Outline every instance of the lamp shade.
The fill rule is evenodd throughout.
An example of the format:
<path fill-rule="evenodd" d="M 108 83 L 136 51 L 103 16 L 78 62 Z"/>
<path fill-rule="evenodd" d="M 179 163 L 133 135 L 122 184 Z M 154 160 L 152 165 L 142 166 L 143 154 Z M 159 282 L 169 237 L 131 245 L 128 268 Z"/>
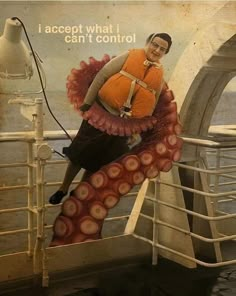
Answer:
<path fill-rule="evenodd" d="M 24 43 L 21 39 L 22 27 L 21 23 L 17 20 L 15 20 L 8 18 L 5 23 L 4 32 L 0 39 L 0 78 L 15 79 L 24 79 L 29 78 L 33 75 L 31 55 L 29 51 Z"/>

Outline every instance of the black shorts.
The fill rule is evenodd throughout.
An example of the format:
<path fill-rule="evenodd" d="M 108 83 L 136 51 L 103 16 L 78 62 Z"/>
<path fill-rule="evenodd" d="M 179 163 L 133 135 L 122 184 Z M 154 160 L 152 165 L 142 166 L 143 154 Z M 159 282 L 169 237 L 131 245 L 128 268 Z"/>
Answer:
<path fill-rule="evenodd" d="M 95 128 L 86 121 L 84 120 L 81 125 L 79 130 L 76 136 L 73 140 L 70 146 L 63 148 L 63 152 L 69 159 L 73 164 L 79 165 L 83 168 L 92 172 L 99 170 L 103 166 L 113 161 L 129 151 L 129 147 L 127 143 L 127 137 L 124 137 L 109 135 Z"/>

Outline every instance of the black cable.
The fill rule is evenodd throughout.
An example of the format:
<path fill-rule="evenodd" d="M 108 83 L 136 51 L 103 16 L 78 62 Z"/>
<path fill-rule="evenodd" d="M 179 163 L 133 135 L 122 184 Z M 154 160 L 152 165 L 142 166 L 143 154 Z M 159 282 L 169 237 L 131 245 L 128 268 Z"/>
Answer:
<path fill-rule="evenodd" d="M 65 133 L 70 140 L 72 141 L 72 139 L 71 137 L 62 125 L 57 119 L 53 113 L 49 105 L 46 93 L 44 89 L 42 78 L 37 61 L 34 50 L 33 49 L 32 45 L 29 38 L 25 27 L 23 22 L 17 17 L 13 17 L 10 19 L 14 20 L 18 20 L 21 24 L 24 30 L 24 32 L 31 50 L 34 60 L 37 70 L 39 76 L 40 82 L 42 89 L 42 90 L 47 107 L 51 115 L 57 123 Z"/>
<path fill-rule="evenodd" d="M 56 150 L 54 148 L 53 151 L 54 152 L 63 158 L 65 158 L 65 156 Z"/>

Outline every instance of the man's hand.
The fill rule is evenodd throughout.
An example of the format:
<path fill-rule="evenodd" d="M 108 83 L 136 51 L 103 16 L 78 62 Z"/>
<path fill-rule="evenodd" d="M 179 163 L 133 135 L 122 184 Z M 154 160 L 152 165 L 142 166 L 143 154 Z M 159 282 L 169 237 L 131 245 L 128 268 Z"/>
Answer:
<path fill-rule="evenodd" d="M 87 111 L 91 108 L 91 105 L 84 103 L 86 104 L 81 105 L 79 109 L 82 113 L 86 112 Z"/>
<path fill-rule="evenodd" d="M 141 140 L 141 136 L 138 134 L 132 134 L 128 139 L 127 144 L 130 146 L 134 146 L 138 144 Z"/>

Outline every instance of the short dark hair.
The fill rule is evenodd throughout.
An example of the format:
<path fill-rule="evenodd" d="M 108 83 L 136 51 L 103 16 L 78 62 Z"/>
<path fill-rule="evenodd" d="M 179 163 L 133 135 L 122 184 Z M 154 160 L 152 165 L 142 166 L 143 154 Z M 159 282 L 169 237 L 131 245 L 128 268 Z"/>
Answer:
<path fill-rule="evenodd" d="M 167 49 L 166 53 L 168 53 L 172 44 L 172 40 L 170 35 L 166 33 L 152 33 L 151 36 L 150 34 L 146 40 L 146 44 L 147 44 L 152 41 L 155 37 L 158 37 L 166 41 L 167 41 L 168 45 L 168 49 Z"/>

